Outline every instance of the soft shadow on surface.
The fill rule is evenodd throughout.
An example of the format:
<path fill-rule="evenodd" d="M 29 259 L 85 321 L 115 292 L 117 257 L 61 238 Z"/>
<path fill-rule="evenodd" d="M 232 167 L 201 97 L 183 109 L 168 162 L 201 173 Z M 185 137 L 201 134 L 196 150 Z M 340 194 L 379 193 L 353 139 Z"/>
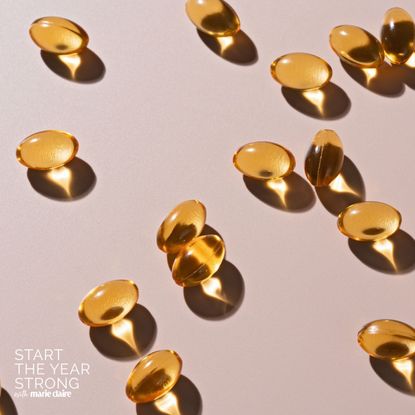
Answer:
<path fill-rule="evenodd" d="M 389 65 L 386 62 L 377 68 L 358 68 L 341 61 L 341 64 L 350 77 L 365 88 L 377 94 L 389 97 L 396 97 L 401 96 L 404 92 L 403 74 L 397 67 Z"/>
<path fill-rule="evenodd" d="M 251 65 L 257 62 L 258 58 L 257 48 L 248 35 L 242 31 L 240 31 L 233 36 L 215 37 L 201 31 L 197 30 L 198 35 L 205 45 L 213 52 L 225 60 L 229 61 L 229 62 L 241 65 Z"/>
<path fill-rule="evenodd" d="M 320 187 L 316 187 L 316 192 L 320 201 L 327 210 L 336 216 L 351 204 L 361 202 L 365 200 L 365 188 L 363 179 L 359 171 L 353 162 L 346 156 L 344 156 L 343 168 L 339 174 L 328 186 Z"/>
<path fill-rule="evenodd" d="M 207 319 L 213 319 L 217 320 L 229 317 L 236 312 L 243 300 L 244 294 L 244 281 L 242 276 L 238 269 L 228 261 L 224 260 L 218 271 L 208 280 L 198 286 L 185 288 L 183 290 L 185 302 L 191 310 L 193 312 L 200 317 Z"/>
<path fill-rule="evenodd" d="M 98 351 L 105 356 L 117 360 L 127 360 L 134 359 L 147 353 L 151 348 L 155 340 L 157 332 L 157 326 L 154 318 L 150 312 L 142 305 L 136 304 L 129 314 L 120 321 L 112 325 L 103 327 L 90 327 L 90 337 L 91 341 Z"/>
<path fill-rule="evenodd" d="M 415 358 L 404 359 L 400 360 L 392 361 L 383 360 L 370 357 L 370 365 L 377 375 L 386 383 L 393 388 L 403 393 L 411 395 L 415 395 Z"/>
<path fill-rule="evenodd" d="M 351 106 L 351 102 L 345 91 L 334 83 L 330 83 L 322 88 L 316 90 L 306 91 L 301 91 L 285 87 L 281 88 L 282 93 L 289 105 L 298 111 L 308 116 L 319 119 L 330 120 L 338 119 L 345 116 L 350 110 Z"/>
<path fill-rule="evenodd" d="M 3 388 L 1 388 L 0 391 L 0 414 L 3 415 L 18 415 L 18 412 L 16 407 L 9 393 Z"/>
<path fill-rule="evenodd" d="M 96 176 L 93 170 L 89 164 L 78 158 L 76 158 L 68 164 L 59 168 L 45 171 L 28 169 L 27 173 L 27 177 L 32 187 L 39 193 L 51 199 L 63 201 L 69 201 L 79 199 L 89 194 L 93 189 L 96 183 Z"/>
<path fill-rule="evenodd" d="M 307 181 L 294 172 L 285 178 L 274 180 L 257 180 L 244 176 L 243 179 L 248 190 L 257 198 L 268 205 L 281 210 L 289 212 L 303 212 L 312 208 L 315 203 L 315 196 L 312 188 Z"/>
<path fill-rule="evenodd" d="M 162 397 L 153 402 L 136 405 L 136 411 L 137 415 L 201 415 L 202 411 L 202 399 L 200 393 L 194 384 L 186 377 L 182 375 L 177 383 L 172 390 Z"/>
<path fill-rule="evenodd" d="M 41 57 L 48 68 L 56 74 L 68 80 L 80 83 L 94 83 L 99 81 L 105 76 L 105 66 L 101 59 L 94 52 L 87 48 L 79 53 L 65 55 L 61 55 L 43 51 L 41 51 Z"/>
<path fill-rule="evenodd" d="M 349 239 L 349 247 L 352 252 L 359 260 L 372 269 L 386 273 L 393 274 L 402 274 L 410 272 L 415 269 L 415 240 L 407 233 L 399 229 L 395 234 L 384 240 L 375 242 L 360 242 Z"/>

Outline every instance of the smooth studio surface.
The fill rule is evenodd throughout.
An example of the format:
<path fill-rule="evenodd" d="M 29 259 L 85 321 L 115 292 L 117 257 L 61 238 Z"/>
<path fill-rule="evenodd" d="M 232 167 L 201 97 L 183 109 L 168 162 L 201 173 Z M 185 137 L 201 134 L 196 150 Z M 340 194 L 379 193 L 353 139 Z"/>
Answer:
<path fill-rule="evenodd" d="M 1 101 L 0 304 L 1 327 L 0 384 L 13 400 L 19 415 L 137 414 L 136 408 L 125 395 L 125 383 L 137 360 L 113 360 L 100 353 L 76 313 L 81 299 L 91 288 L 111 279 L 132 279 L 140 288 L 140 303 L 154 318 L 158 329 L 153 344 L 145 353 L 166 349 L 176 350 L 184 360 L 183 375 L 200 392 L 204 414 L 367 415 L 413 415 L 415 398 L 394 388 L 372 368 L 369 357 L 357 344 L 357 332 L 370 321 L 388 318 L 415 325 L 415 290 L 414 253 L 415 222 L 413 110 L 415 106 L 415 76 L 408 67 L 385 69 L 368 84 L 364 72 L 351 77 L 332 50 L 328 39 L 331 28 L 345 23 L 360 26 L 379 37 L 386 9 L 399 5 L 415 17 L 413 0 L 317 1 L 229 0 L 241 20 L 241 28 L 257 48 L 258 60 L 240 66 L 222 58 L 204 43 L 185 13 L 185 1 L 140 2 L 133 0 L 1 1 Z M 366 199 L 383 201 L 401 211 L 402 227 L 382 248 L 394 247 L 395 268 L 374 246 L 349 242 L 337 229 L 336 214 L 341 205 L 338 193 L 317 194 L 306 180 L 303 163 L 313 137 L 321 129 L 334 129 L 342 139 L 345 155 L 343 180 L 355 193 L 340 193 L 340 199 L 361 194 L 362 182 Z M 207 224 L 222 235 L 227 251 L 222 274 L 208 286 L 211 301 L 191 301 L 191 293 L 174 284 L 165 255 L 156 245 L 156 231 L 170 210 L 181 201 L 200 199 L 208 209 Z M 72 181 L 63 181 L 63 195 L 85 182 L 78 165 L 85 162 L 96 175 L 96 186 L 75 200 L 49 198 L 46 181 L 29 176 L 15 158 L 16 146 L 30 133 L 48 129 L 69 131 L 81 142 L 77 156 L 65 169 Z M 90 363 L 90 375 L 84 375 L 71 398 L 15 398 L 15 350 L 19 348 L 62 348 L 62 362 Z M 89 47 L 105 66 L 105 74 L 88 83 L 76 81 L 82 73 L 94 73 L 85 55 L 67 62 L 76 77 L 69 80 L 47 65 L 28 34 L 29 25 L 40 16 L 63 16 L 82 26 L 90 35 Z M 265 140 L 283 144 L 296 156 L 295 176 L 290 175 L 275 189 L 247 186 L 232 162 L 233 152 L 246 143 Z M 323 57 L 333 69 L 332 81 L 323 89 L 302 94 L 286 93 L 268 71 L 275 57 L 300 50 Z M 226 304 L 240 298 L 233 314 L 205 320 L 211 309 L 191 311 L 207 303 Z M 228 55 L 243 57 L 249 49 L 235 49 L 229 41 L 221 44 Z M 245 295 L 239 294 L 242 277 Z M 43 186 L 33 187 L 34 178 Z"/>

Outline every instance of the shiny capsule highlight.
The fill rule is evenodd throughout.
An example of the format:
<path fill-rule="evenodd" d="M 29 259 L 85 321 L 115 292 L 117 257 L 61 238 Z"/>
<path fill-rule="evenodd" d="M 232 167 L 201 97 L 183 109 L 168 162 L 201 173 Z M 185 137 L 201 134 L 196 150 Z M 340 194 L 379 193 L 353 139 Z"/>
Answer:
<path fill-rule="evenodd" d="M 186 12 L 191 22 L 195 25 L 197 29 L 210 35 L 218 37 L 223 36 L 234 36 L 240 29 L 240 21 L 238 16 L 231 6 L 222 0 L 187 0 L 186 5 Z"/>
<path fill-rule="evenodd" d="M 77 153 L 79 146 L 78 142 L 72 134 L 58 130 L 46 130 L 31 135 L 24 139 L 19 145 L 16 151 L 16 157 L 19 162 L 30 169 L 39 170 L 48 170 L 63 166 L 73 160 Z"/>
<path fill-rule="evenodd" d="M 181 203 L 174 208 L 167 216 L 160 226 L 157 235 L 157 244 L 160 249 L 167 253 L 176 253 L 194 238 L 200 235 L 205 225 L 206 219 L 206 208 L 199 200 L 189 200 Z"/>
<path fill-rule="evenodd" d="M 132 371 L 127 381 L 126 389 L 126 393 L 129 399 L 135 403 L 140 404 L 154 401 L 168 393 L 175 385 L 180 378 L 182 367 L 182 361 L 180 357 L 175 351 L 169 350 L 155 351 L 141 359 Z"/>
<path fill-rule="evenodd" d="M 415 330 L 410 326 L 397 320 L 376 320 L 364 326 L 358 333 L 358 342 L 362 349 L 371 356 L 379 359 L 390 360 L 404 359 L 415 355 Z"/>
<path fill-rule="evenodd" d="M 113 280 L 102 284 L 91 290 L 82 301 L 78 310 L 78 314 L 81 321 L 85 324 L 92 327 L 100 327 L 113 324 L 122 319 L 131 311 L 138 301 L 138 288 L 131 280 Z"/>
<path fill-rule="evenodd" d="M 365 30 L 359 27 L 351 25 L 344 25 L 333 28 L 330 34 L 330 44 L 333 50 L 339 57 L 343 61 L 353 66 L 361 68 L 375 68 L 381 65 L 384 60 L 384 55 L 383 48 L 379 41 L 371 34 Z"/>
<path fill-rule="evenodd" d="M 295 159 L 292 153 L 281 145 L 271 142 L 259 141 L 247 144 L 238 149 L 233 158 L 234 166 L 242 173 L 246 176 L 256 179 L 267 180 L 282 178 L 292 173 L 295 167 Z"/>
<path fill-rule="evenodd" d="M 174 261 L 172 269 L 172 275 L 175 282 L 182 287 L 189 287 L 198 285 L 212 277 L 216 273 L 223 261 L 225 254 L 225 245 L 222 239 L 216 235 L 207 235 L 196 238 L 180 251 Z"/>
<path fill-rule="evenodd" d="M 30 35 L 35 44 L 44 51 L 59 54 L 66 54 L 77 53 L 81 51 L 87 46 L 89 39 L 85 30 L 75 23 L 67 19 L 60 17 L 43 17 L 33 22 L 29 30 Z"/>
<path fill-rule="evenodd" d="M 351 239 L 359 241 L 376 241 L 388 238 L 399 229 L 401 222 L 401 215 L 396 209 L 389 205 L 379 202 L 360 202 L 349 206 L 341 212 L 338 218 L 338 228 L 342 233 Z"/>
<path fill-rule="evenodd" d="M 311 90 L 321 88 L 329 82 L 332 76 L 332 69 L 328 63 L 320 57 L 306 53 L 292 53 L 281 56 L 271 64 L 271 73 L 274 79 L 281 84 L 286 87 L 299 90 Z"/>
<path fill-rule="evenodd" d="M 317 187 L 328 186 L 332 181 L 342 170 L 344 155 L 342 142 L 334 130 L 320 130 L 315 136 L 312 142 L 312 144 L 306 156 L 305 163 L 305 172 L 310 183 Z"/>
<path fill-rule="evenodd" d="M 410 14 L 402 8 L 395 7 L 388 10 L 385 14 L 381 34 L 381 42 L 386 56 L 391 63 L 396 64 L 403 64 L 409 59 L 414 51 L 414 47 L 415 31 L 414 22 Z"/>

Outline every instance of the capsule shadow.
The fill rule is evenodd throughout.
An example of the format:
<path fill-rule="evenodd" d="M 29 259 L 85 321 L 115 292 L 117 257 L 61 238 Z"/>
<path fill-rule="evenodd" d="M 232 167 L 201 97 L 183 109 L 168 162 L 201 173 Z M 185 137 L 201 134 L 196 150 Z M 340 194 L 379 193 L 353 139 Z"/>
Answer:
<path fill-rule="evenodd" d="M 151 348 L 154 343 L 157 332 L 157 325 L 154 318 L 147 308 L 137 303 L 129 314 L 120 321 L 110 326 L 98 327 L 90 327 L 90 339 L 93 344 L 102 355 L 115 360 L 132 360 L 147 353 Z"/>
<path fill-rule="evenodd" d="M 258 54 L 257 49 L 254 43 L 251 39 L 245 32 L 241 31 L 232 36 L 218 37 L 213 36 L 198 30 L 196 31 L 204 44 L 213 52 L 225 60 L 238 65 L 251 65 L 256 63 L 258 59 Z"/>
<path fill-rule="evenodd" d="M 243 179 L 248 190 L 257 198 L 266 204 L 277 209 L 289 212 L 303 212 L 309 210 L 314 206 L 316 198 L 312 189 L 308 182 L 296 173 L 294 172 L 284 178 L 275 180 L 259 180 L 244 176 Z"/>
<path fill-rule="evenodd" d="M 331 213 L 337 216 L 347 207 L 351 204 L 361 202 L 365 200 L 365 185 L 361 174 L 353 162 L 346 156 L 344 156 L 343 166 L 341 171 L 337 177 L 327 186 L 321 187 L 316 187 L 316 194 L 323 206 Z"/>
<path fill-rule="evenodd" d="M 27 173 L 27 177 L 33 189 L 44 196 L 55 200 L 64 201 L 71 201 L 79 199 L 88 195 L 94 189 L 96 182 L 96 176 L 90 165 L 81 159 L 76 157 L 69 163 L 59 168 L 50 170 L 36 170 L 28 169 Z"/>
<path fill-rule="evenodd" d="M 395 66 L 390 65 L 385 62 L 377 68 L 364 68 L 362 69 L 348 64 L 341 60 L 341 64 L 348 75 L 362 86 L 370 91 L 383 96 L 390 97 L 398 97 L 402 95 L 405 89 L 404 85 L 402 72 Z"/>
<path fill-rule="evenodd" d="M 87 48 L 79 53 L 69 54 L 56 54 L 44 51 L 41 51 L 41 57 L 43 61 L 50 70 L 61 77 L 68 80 L 79 83 L 94 83 L 100 81 L 104 77 L 106 69 L 104 63 L 94 52 Z"/>
<path fill-rule="evenodd" d="M 395 71 L 399 72 L 400 75 L 402 80 L 409 88 L 414 89 L 415 89 L 415 53 L 414 53 L 408 62 L 402 65 L 396 66 L 394 67 Z"/>
<path fill-rule="evenodd" d="M 0 391 L 0 414 L 3 415 L 18 415 L 18 412 L 16 407 L 9 393 L 3 388 L 1 388 Z"/>
<path fill-rule="evenodd" d="M 177 383 L 170 392 L 153 402 L 136 405 L 136 411 L 137 415 L 163 415 L 167 414 L 174 415 L 201 415 L 203 403 L 201 395 L 196 386 L 185 376 L 181 375 Z"/>
<path fill-rule="evenodd" d="M 415 357 L 394 361 L 383 360 L 370 357 L 370 365 L 377 375 L 387 384 L 400 392 L 410 395 L 415 396 Z"/>
<path fill-rule="evenodd" d="M 353 254 L 363 263 L 374 270 L 389 274 L 403 274 L 411 272 L 415 269 L 415 240 L 407 233 L 402 230 L 398 230 L 397 232 L 388 238 L 377 242 L 362 242 L 349 239 L 349 247 Z"/>
<path fill-rule="evenodd" d="M 317 90 L 305 91 L 301 91 L 285 87 L 281 87 L 281 91 L 288 104 L 296 110 L 308 116 L 319 119 L 328 120 L 335 120 L 346 116 L 351 107 L 351 102 L 348 96 L 344 90 L 335 84 L 330 82 L 325 86 Z"/>

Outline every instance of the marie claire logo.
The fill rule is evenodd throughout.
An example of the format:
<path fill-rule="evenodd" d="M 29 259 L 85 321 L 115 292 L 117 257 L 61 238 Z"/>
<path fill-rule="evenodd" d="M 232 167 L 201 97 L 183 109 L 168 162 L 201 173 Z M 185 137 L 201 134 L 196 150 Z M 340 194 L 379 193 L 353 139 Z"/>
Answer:
<path fill-rule="evenodd" d="M 90 365 L 87 363 L 78 363 L 65 361 L 63 349 L 49 348 L 42 349 L 24 348 L 15 350 L 14 362 L 17 374 L 15 381 L 15 388 L 14 397 L 19 398 L 70 398 L 73 392 L 79 389 L 82 376 L 90 375 Z"/>

